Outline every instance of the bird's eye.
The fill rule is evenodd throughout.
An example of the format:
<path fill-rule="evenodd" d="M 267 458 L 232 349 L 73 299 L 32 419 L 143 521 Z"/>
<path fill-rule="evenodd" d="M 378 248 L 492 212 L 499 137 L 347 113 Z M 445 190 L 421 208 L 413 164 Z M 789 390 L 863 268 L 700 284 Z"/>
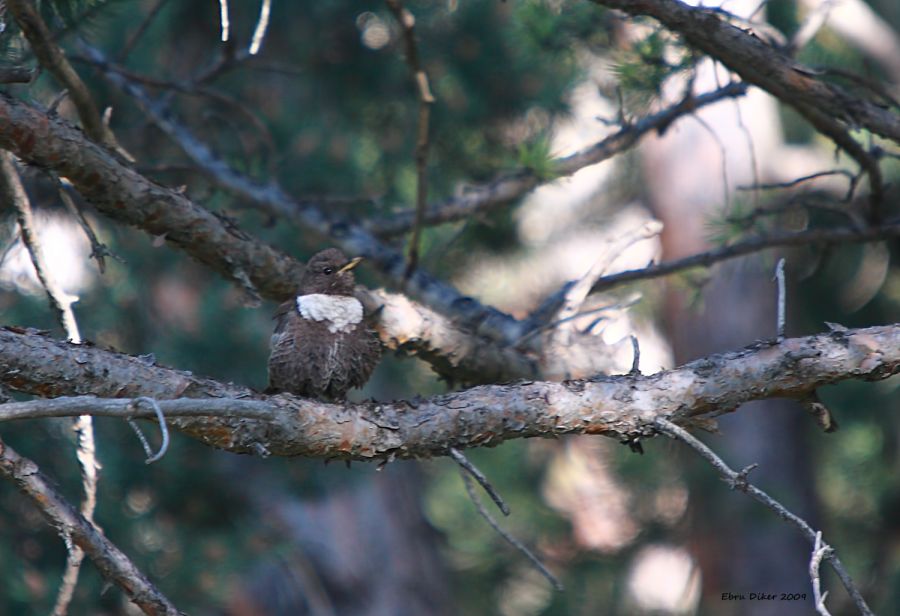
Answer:
<path fill-rule="evenodd" d="M 334 272 L 333 268 L 329 267 L 327 267 L 323 269 L 323 273 L 326 275 L 330 275 Z"/>

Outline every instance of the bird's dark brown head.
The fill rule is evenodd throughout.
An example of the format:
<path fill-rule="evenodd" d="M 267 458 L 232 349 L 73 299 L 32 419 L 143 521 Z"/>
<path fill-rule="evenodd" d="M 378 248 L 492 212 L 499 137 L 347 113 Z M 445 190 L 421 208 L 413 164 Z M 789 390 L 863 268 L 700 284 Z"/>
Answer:
<path fill-rule="evenodd" d="M 361 258 L 348 259 L 339 249 L 330 248 L 314 254 L 308 262 L 300 285 L 299 294 L 353 295 L 355 284 L 355 279 L 352 269 L 360 262 Z"/>

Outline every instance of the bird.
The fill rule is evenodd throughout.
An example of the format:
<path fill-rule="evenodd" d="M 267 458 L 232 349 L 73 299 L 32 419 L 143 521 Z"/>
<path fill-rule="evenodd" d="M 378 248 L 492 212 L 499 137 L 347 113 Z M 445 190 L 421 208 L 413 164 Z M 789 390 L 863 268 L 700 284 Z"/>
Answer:
<path fill-rule="evenodd" d="M 367 325 L 362 304 L 354 295 L 355 279 L 352 270 L 362 261 L 361 256 L 349 260 L 340 249 L 330 248 L 312 255 L 306 266 L 296 296 L 280 305 L 274 314 L 275 325 L 268 364 L 269 386 L 266 391 L 270 393 L 285 392 L 326 401 L 340 401 L 345 399 L 348 390 L 360 387 L 367 382 L 381 355 L 381 344 Z"/>

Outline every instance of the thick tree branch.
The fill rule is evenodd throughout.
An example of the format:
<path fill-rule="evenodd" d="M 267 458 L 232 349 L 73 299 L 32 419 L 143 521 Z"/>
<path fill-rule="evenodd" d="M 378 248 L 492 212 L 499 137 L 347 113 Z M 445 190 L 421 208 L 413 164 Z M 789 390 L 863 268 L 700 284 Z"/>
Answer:
<path fill-rule="evenodd" d="M 223 188 L 240 196 L 263 210 L 286 219 L 331 240 L 348 254 L 364 256 L 380 275 L 449 316 L 456 318 L 477 333 L 495 340 L 509 342 L 520 338 L 526 331 L 528 324 L 496 309 L 482 304 L 473 298 L 462 295 L 459 291 L 420 268 L 407 272 L 405 256 L 379 240 L 362 226 L 331 217 L 318 203 L 294 200 L 275 179 L 262 183 L 236 170 L 220 157 L 175 118 L 164 103 L 151 97 L 142 87 L 114 71 L 107 69 L 103 73 L 111 83 L 133 98 L 158 128 L 168 135 L 207 176 Z M 85 51 L 94 63 L 105 69 L 107 61 L 98 50 L 85 46 Z"/>
<path fill-rule="evenodd" d="M 134 603 L 150 616 L 180 616 L 180 612 L 137 568 L 133 563 L 92 524 L 75 510 L 40 471 L 34 462 L 19 455 L 0 440 L 0 474 L 13 482 L 28 496 L 64 539 L 73 543 L 84 551 L 95 564 L 105 579 L 123 589 Z"/>
<path fill-rule="evenodd" d="M 78 191 L 102 213 L 117 221 L 135 226 L 153 235 L 165 237 L 168 242 L 252 293 L 278 301 L 285 299 L 296 290 L 303 267 L 301 263 L 243 232 L 228 220 L 215 215 L 180 193 L 149 180 L 85 138 L 83 134 L 60 118 L 47 115 L 19 101 L 0 95 L 0 147 L 7 147 L 27 162 L 50 169 L 69 180 Z M 438 372 L 448 377 L 468 382 L 482 382 L 488 378 L 511 379 L 538 375 L 533 360 L 519 352 L 473 332 L 457 322 L 399 296 L 383 294 L 375 298 L 373 308 L 382 307 L 378 325 L 386 345 L 419 355 L 433 364 Z M 459 309 L 451 314 L 465 313 L 467 298 L 459 298 Z M 398 255 L 398 267 L 403 268 L 403 255 Z"/>
<path fill-rule="evenodd" d="M 669 29 L 682 35 L 687 44 L 711 56 L 742 77 L 746 81 L 760 87 L 788 104 L 818 111 L 834 118 L 839 118 L 852 127 L 861 127 L 900 144 L 900 116 L 888 109 L 869 100 L 858 97 L 833 84 L 816 79 L 815 71 L 806 70 L 786 54 L 771 46 L 751 32 L 729 23 L 717 12 L 703 8 L 697 8 L 675 0 L 593 0 L 598 4 L 620 10 L 631 15 L 653 17 Z"/>
<path fill-rule="evenodd" d="M 558 382 L 525 382 L 477 387 L 424 400 L 333 405 L 286 395 L 264 397 L 246 388 L 197 377 L 192 374 L 148 364 L 140 359 L 100 349 L 74 345 L 10 328 L 0 330 L 0 384 L 16 390 L 46 397 L 89 395 L 104 397 L 203 398 L 230 398 L 263 400 L 271 411 L 265 419 L 246 417 L 170 418 L 169 424 L 213 446 L 239 453 L 266 451 L 280 456 L 336 457 L 360 460 L 427 457 L 448 454 L 450 449 L 494 445 L 508 439 L 586 433 L 628 440 L 652 434 L 658 417 L 686 426 L 732 410 L 750 400 L 778 397 L 802 397 L 821 386 L 850 378 L 876 380 L 900 372 L 900 324 L 760 343 L 739 351 L 708 357 L 652 376 L 630 375 Z"/>
<path fill-rule="evenodd" d="M 85 131 L 93 140 L 119 152 L 128 158 L 127 154 L 119 147 L 110 128 L 104 123 L 89 91 L 60 48 L 53 40 L 48 28 L 30 0 L 7 0 L 6 6 L 24 33 L 41 65 L 51 73 L 69 93 Z"/>
<path fill-rule="evenodd" d="M 80 194 L 102 213 L 117 221 L 135 226 L 153 235 L 165 237 L 166 241 L 250 291 L 277 300 L 284 300 L 296 289 L 303 266 L 296 260 L 256 240 L 192 201 L 183 194 L 149 180 L 86 138 L 83 133 L 60 118 L 46 114 L 5 95 L 0 95 L 0 146 L 10 150 L 26 162 L 50 169 L 69 180 Z"/>

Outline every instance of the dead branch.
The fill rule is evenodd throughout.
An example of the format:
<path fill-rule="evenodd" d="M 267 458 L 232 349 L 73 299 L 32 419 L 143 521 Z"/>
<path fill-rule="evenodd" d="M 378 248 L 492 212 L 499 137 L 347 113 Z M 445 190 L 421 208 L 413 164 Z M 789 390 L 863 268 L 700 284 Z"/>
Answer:
<path fill-rule="evenodd" d="M 175 142 L 212 180 L 223 188 L 240 196 L 268 213 L 285 218 L 322 236 L 329 238 L 346 253 L 365 257 L 368 263 L 382 276 L 413 294 L 426 299 L 429 304 L 456 318 L 482 335 L 496 340 L 509 341 L 517 339 L 526 332 L 527 324 L 461 293 L 453 287 L 419 268 L 407 274 L 404 255 L 379 240 L 362 226 L 331 217 L 316 202 L 301 202 L 294 199 L 273 179 L 266 183 L 259 182 L 238 171 L 217 155 L 188 129 L 174 118 L 165 104 L 150 97 L 141 86 L 126 79 L 119 73 L 107 71 L 105 75 L 111 83 L 133 98 L 155 124 Z M 106 61 L 98 50 L 84 46 L 84 50 L 92 60 L 100 64 Z"/>
<path fill-rule="evenodd" d="M 496 532 L 506 541 L 518 551 L 524 555 L 535 567 L 553 586 L 558 591 L 562 592 L 564 588 L 561 582 L 546 567 L 537 556 L 532 553 L 528 548 L 512 535 L 500 527 L 496 521 L 485 508 L 474 489 L 471 478 L 466 473 L 463 469 L 459 470 L 466 490 L 469 497 L 478 512 L 482 517 L 492 528 Z"/>
<path fill-rule="evenodd" d="M 830 117 L 843 119 L 848 125 L 862 127 L 900 144 L 900 116 L 871 101 L 858 97 L 833 84 L 818 80 L 812 71 L 806 70 L 787 55 L 750 32 L 729 23 L 714 11 L 694 7 L 672 0 L 593 0 L 599 4 L 631 14 L 653 17 L 668 28 L 682 36 L 687 44 L 711 56 L 750 83 L 758 86 L 790 105 L 818 110 Z"/>
<path fill-rule="evenodd" d="M 273 455 L 357 459 L 418 458 L 447 455 L 450 449 L 496 445 L 510 438 L 551 437 L 563 434 L 598 434 L 626 441 L 651 435 L 656 417 L 685 425 L 734 410 L 749 400 L 782 397 L 800 398 L 823 385 L 849 379 L 877 380 L 900 372 L 900 324 L 759 343 L 736 352 L 710 356 L 652 376 L 628 375 L 559 382 L 529 381 L 478 387 L 415 401 L 328 404 L 287 395 L 266 397 L 246 388 L 151 364 L 137 358 L 92 347 L 74 345 L 16 329 L 0 329 L 0 383 L 11 389 L 45 397 L 90 395 L 107 398 L 148 396 L 159 401 L 177 398 L 234 399 L 226 404 L 265 403 L 265 410 L 241 415 L 231 412 L 204 418 L 180 416 L 163 406 L 170 426 L 210 445 L 237 453 L 254 453 L 261 445 Z"/>
<path fill-rule="evenodd" d="M 431 91 L 427 74 L 421 64 L 415 34 L 415 17 L 399 0 L 387 0 L 387 5 L 402 29 L 406 53 L 406 60 L 415 83 L 419 104 L 415 153 L 415 161 L 417 174 L 416 187 L 416 199 L 414 221 L 409 243 L 406 271 L 406 277 L 415 270 L 418 263 L 421 235 L 427 203 L 427 161 L 429 146 L 429 128 L 431 107 L 436 101 Z"/>
<path fill-rule="evenodd" d="M 11 155 L 7 152 L 0 152 L 0 195 L 16 209 L 22 239 L 31 257 L 32 263 L 53 309 L 69 340 L 74 344 L 81 344 L 81 338 L 72 305 L 76 299 L 66 294 L 58 282 L 54 273 L 47 265 L 37 234 L 30 201 L 25 191 Z M 92 416 L 80 414 L 73 425 L 77 438 L 77 458 L 81 469 L 84 498 L 81 507 L 81 513 L 88 522 L 92 523 L 97 501 L 98 475 L 99 466 L 96 457 L 96 449 Z M 67 544 L 68 551 L 63 580 L 52 613 L 56 616 L 65 616 L 77 583 L 84 554 L 80 548 Z"/>
<path fill-rule="evenodd" d="M 793 524 L 818 548 L 817 534 L 806 521 L 791 512 L 765 492 L 748 482 L 747 475 L 756 465 L 748 467 L 739 472 L 733 470 L 709 448 L 685 430 L 663 418 L 656 418 L 655 423 L 660 431 L 688 445 L 711 464 L 732 489 L 738 489 L 764 505 L 781 518 Z M 872 613 L 850 576 L 832 549 L 824 553 L 824 557 L 836 572 L 859 610 L 864 616 L 872 616 Z"/>
<path fill-rule="evenodd" d="M 180 616 L 181 612 L 157 589 L 135 565 L 90 522 L 77 512 L 53 486 L 33 461 L 19 455 L 0 440 L 0 474 L 17 485 L 34 503 L 41 512 L 56 529 L 64 540 L 70 540 L 88 555 L 106 580 L 120 587 L 147 616 Z"/>

